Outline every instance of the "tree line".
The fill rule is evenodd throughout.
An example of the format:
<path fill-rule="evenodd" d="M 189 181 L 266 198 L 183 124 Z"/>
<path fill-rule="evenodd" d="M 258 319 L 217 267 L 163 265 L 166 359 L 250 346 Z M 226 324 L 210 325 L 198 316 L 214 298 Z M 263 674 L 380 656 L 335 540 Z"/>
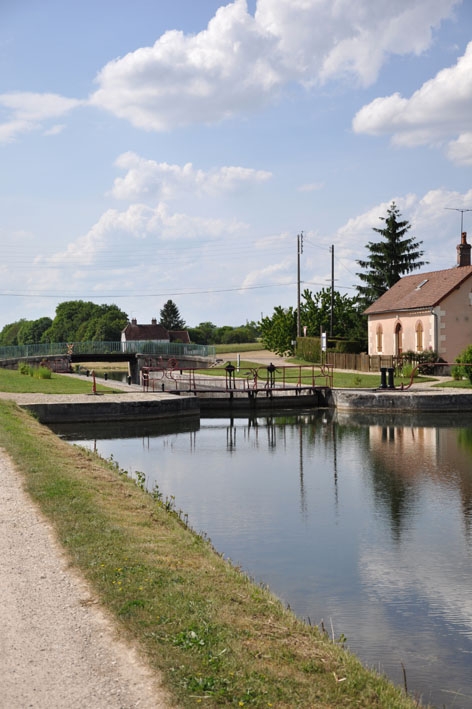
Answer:
<path fill-rule="evenodd" d="M 367 349 L 367 330 L 365 309 L 396 283 L 403 275 L 423 266 L 421 243 L 407 234 L 412 225 L 402 218 L 396 203 L 392 202 L 385 217 L 379 217 L 385 223 L 382 228 L 372 228 L 381 238 L 366 244 L 367 257 L 356 262 L 363 270 L 357 274 L 362 283 L 356 287 L 357 294 L 351 297 L 327 288 L 313 294 L 308 288 L 303 292 L 300 307 L 300 321 L 308 336 L 318 336 L 321 331 L 329 331 L 333 323 L 333 337 L 358 342 L 363 349 Z M 21 345 L 52 342 L 103 341 L 119 341 L 123 330 L 128 321 L 128 315 L 115 305 L 100 305 L 80 300 L 63 302 L 57 306 L 54 319 L 44 317 L 31 321 L 23 319 L 5 326 L 0 333 L 0 346 Z M 293 353 L 297 330 L 297 310 L 293 307 L 276 306 L 272 315 L 261 319 L 260 323 L 248 322 L 238 327 L 226 326 L 219 327 L 209 321 L 203 321 L 195 327 L 187 328 L 191 341 L 197 344 L 216 344 L 251 343 L 260 338 L 268 349 L 280 354 Z M 184 330 L 186 326 L 177 306 L 172 300 L 167 300 L 160 312 L 160 323 L 168 330 Z"/>
<path fill-rule="evenodd" d="M 128 315 L 115 305 L 98 305 L 89 301 L 75 300 L 61 303 L 57 306 L 54 318 L 42 317 L 35 320 L 22 319 L 4 326 L 0 333 L 0 346 L 15 346 L 42 343 L 61 342 L 120 341 L 122 332 L 129 320 Z M 238 327 L 226 326 L 219 327 L 210 322 L 203 322 L 193 328 L 187 328 L 191 341 L 197 344 L 208 344 L 254 342 L 259 338 L 259 326 L 253 322 Z M 160 311 L 160 324 L 169 331 L 182 330 L 186 329 L 186 324 L 173 300 L 168 300 Z"/>

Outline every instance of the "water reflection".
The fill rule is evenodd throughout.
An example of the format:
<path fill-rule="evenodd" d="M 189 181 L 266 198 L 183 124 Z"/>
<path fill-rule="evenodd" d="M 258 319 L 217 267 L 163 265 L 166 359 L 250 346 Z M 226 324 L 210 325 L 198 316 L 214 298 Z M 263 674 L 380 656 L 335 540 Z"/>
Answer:
<path fill-rule="evenodd" d="M 112 455 L 125 469 L 145 471 L 149 488 L 157 484 L 164 496 L 175 495 L 176 505 L 187 513 L 193 528 L 207 532 L 217 549 L 241 565 L 257 579 L 265 582 L 300 615 L 348 636 L 348 644 L 368 664 L 388 673 L 399 685 L 403 683 L 402 664 L 406 668 L 409 688 L 438 706 L 472 709 L 472 557 L 471 534 L 472 485 L 472 418 L 468 416 L 338 414 L 324 411 L 249 418 L 223 418 L 181 421 L 177 429 L 162 422 L 117 428 L 54 427 L 63 436 L 97 448 L 104 457 Z"/>

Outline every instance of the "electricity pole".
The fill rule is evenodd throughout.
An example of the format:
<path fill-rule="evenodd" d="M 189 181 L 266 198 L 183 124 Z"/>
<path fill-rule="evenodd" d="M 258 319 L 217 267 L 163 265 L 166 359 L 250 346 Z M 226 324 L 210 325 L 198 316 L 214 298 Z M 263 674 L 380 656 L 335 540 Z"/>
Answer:
<path fill-rule="evenodd" d="M 303 252 L 303 232 L 297 235 L 297 337 L 301 337 L 301 308 L 300 285 L 300 257 Z"/>
<path fill-rule="evenodd" d="M 330 246 L 331 256 L 331 282 L 330 305 L 330 337 L 333 338 L 333 331 L 334 309 L 334 245 Z"/>

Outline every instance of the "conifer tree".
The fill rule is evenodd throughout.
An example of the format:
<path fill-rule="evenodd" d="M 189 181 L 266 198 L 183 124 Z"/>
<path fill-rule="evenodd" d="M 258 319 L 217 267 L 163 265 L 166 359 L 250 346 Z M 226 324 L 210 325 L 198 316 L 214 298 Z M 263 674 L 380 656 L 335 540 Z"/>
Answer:
<path fill-rule="evenodd" d="M 407 220 L 401 220 L 401 213 L 393 200 L 387 211 L 387 216 L 379 218 L 386 223 L 384 228 L 373 228 L 373 230 L 381 235 L 382 239 L 377 242 L 369 242 L 366 247 L 370 255 L 364 260 L 358 260 L 357 264 L 365 271 L 355 274 L 360 278 L 364 285 L 357 286 L 358 292 L 366 308 L 388 290 L 404 275 L 424 266 L 427 262 L 420 260 L 424 253 L 421 249 L 422 243 L 407 235 L 411 226 Z"/>
<path fill-rule="evenodd" d="M 185 321 L 181 318 L 179 310 L 177 306 L 170 298 L 164 305 L 160 311 L 160 324 L 166 329 L 170 331 L 173 330 L 183 330 L 185 327 Z"/>

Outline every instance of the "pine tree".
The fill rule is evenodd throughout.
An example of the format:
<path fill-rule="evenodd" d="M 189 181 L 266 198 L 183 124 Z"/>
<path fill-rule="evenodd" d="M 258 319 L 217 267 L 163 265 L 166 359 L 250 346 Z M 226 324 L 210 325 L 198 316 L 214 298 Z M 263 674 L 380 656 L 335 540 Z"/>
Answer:
<path fill-rule="evenodd" d="M 401 213 L 393 201 L 387 211 L 387 217 L 380 217 L 385 223 L 385 228 L 372 228 L 382 236 L 382 240 L 375 242 L 369 242 L 366 247 L 370 253 L 369 258 L 356 262 L 365 272 L 355 274 L 366 284 L 357 287 L 358 292 L 366 308 L 393 286 L 402 276 L 422 267 L 428 262 L 420 260 L 424 253 L 421 249 L 422 243 L 407 235 L 411 226 L 407 220 L 401 220 Z"/>
<path fill-rule="evenodd" d="M 168 300 L 161 309 L 160 314 L 160 324 L 166 329 L 170 331 L 173 330 L 183 330 L 185 327 L 185 321 L 181 318 L 179 310 L 176 304 L 172 300 Z"/>

